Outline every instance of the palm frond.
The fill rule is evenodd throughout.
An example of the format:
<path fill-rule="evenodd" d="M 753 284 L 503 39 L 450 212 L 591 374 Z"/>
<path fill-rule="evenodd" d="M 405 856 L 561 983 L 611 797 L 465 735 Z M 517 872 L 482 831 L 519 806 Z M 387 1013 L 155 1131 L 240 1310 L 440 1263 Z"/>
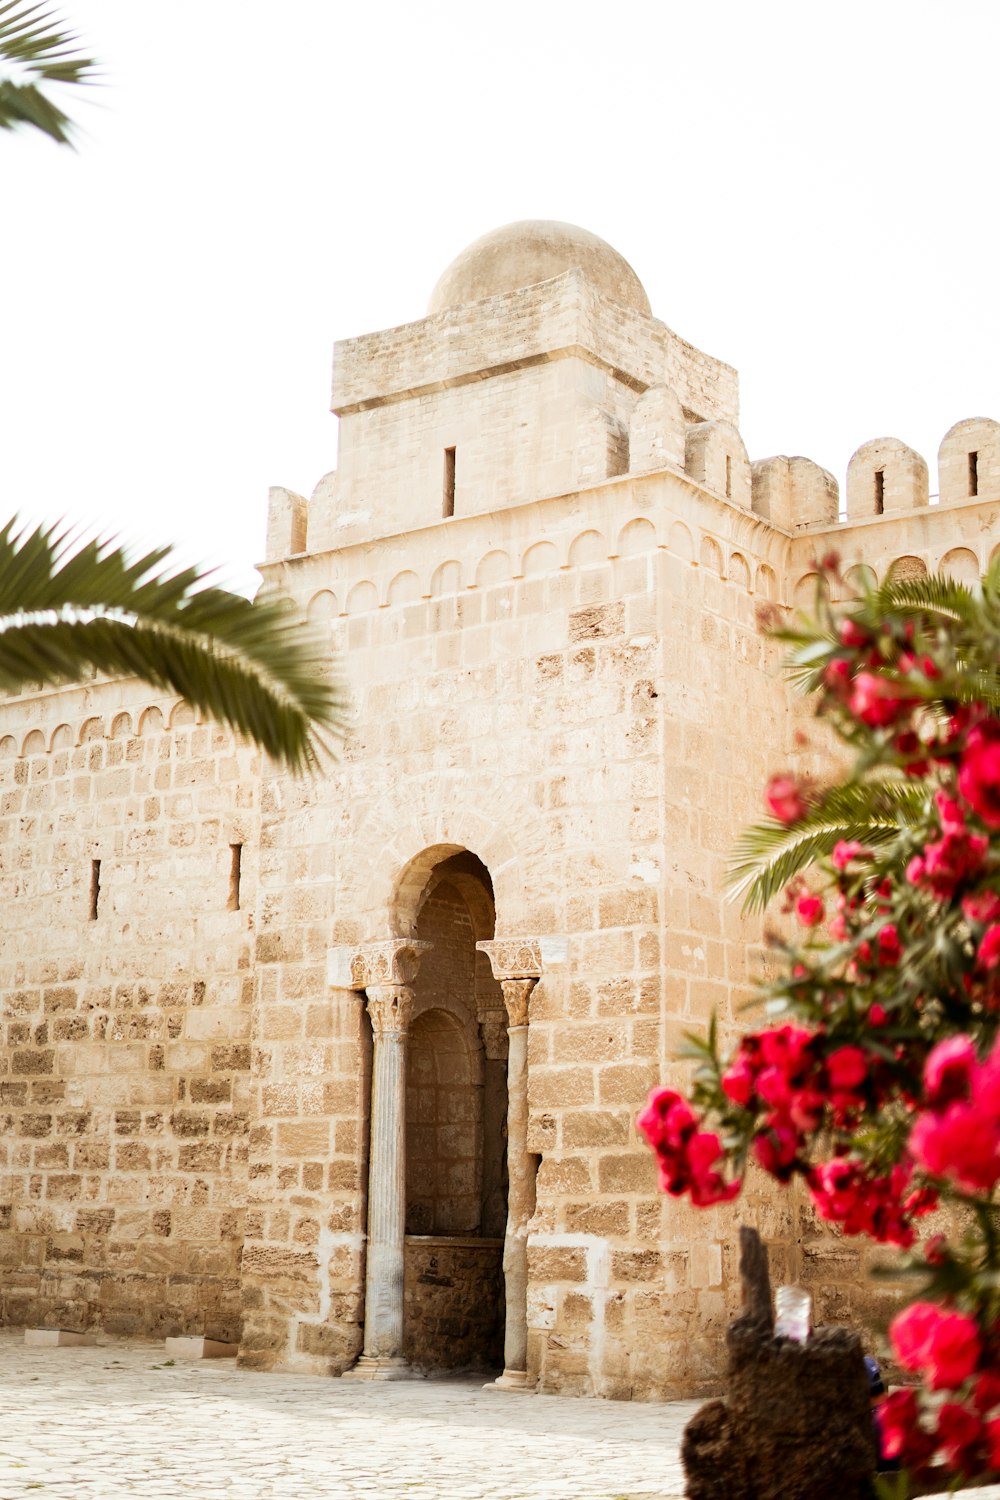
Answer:
<path fill-rule="evenodd" d="M 71 536 L 54 526 L 19 534 L 11 521 L 0 530 L 0 688 L 10 691 L 32 684 L 57 685 L 76 680 L 89 669 L 111 676 L 134 676 L 179 695 L 204 714 L 242 734 L 294 772 L 315 766 L 330 748 L 329 735 L 342 733 L 345 703 L 342 690 L 329 679 L 328 653 L 282 598 L 269 597 L 257 603 L 207 584 L 195 569 L 163 570 L 168 553 L 162 548 L 133 560 L 122 550 L 95 539 L 75 548 Z"/>
<path fill-rule="evenodd" d="M 61 144 L 71 144 L 72 122 L 44 89 L 43 85 L 85 85 L 97 81 L 97 62 L 79 51 L 77 35 L 64 29 L 54 12 L 39 3 L 26 3 L 22 0 L 4 0 L 0 5 L 0 66 L 6 63 L 12 66 L 12 76 L 0 76 L 0 129 L 13 129 L 22 125 L 34 127 Z"/>
<path fill-rule="evenodd" d="M 742 897 L 744 912 L 761 912 L 793 878 L 830 853 L 839 840 L 857 840 L 868 847 L 877 848 L 896 838 L 902 825 L 918 820 L 925 806 L 926 792 L 920 784 L 902 780 L 851 782 L 830 789 L 812 805 L 804 818 L 789 826 L 772 819 L 746 830 L 736 844 L 727 881 L 732 899 Z"/>
<path fill-rule="evenodd" d="M 970 624 L 979 605 L 978 591 L 946 574 L 936 574 L 920 578 L 894 579 L 890 576 L 876 591 L 872 603 L 879 613 L 903 610 L 941 616 L 950 620 Z"/>

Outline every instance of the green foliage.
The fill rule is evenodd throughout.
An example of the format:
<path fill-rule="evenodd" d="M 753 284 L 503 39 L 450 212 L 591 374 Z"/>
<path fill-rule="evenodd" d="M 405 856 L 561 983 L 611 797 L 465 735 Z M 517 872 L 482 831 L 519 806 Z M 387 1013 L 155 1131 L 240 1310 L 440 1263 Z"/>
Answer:
<path fill-rule="evenodd" d="M 0 128 L 9 129 L 25 126 L 37 129 L 61 144 L 71 144 L 72 122 L 51 96 L 45 85 L 86 85 L 96 81 L 96 61 L 79 53 L 76 35 L 64 29 L 53 11 L 38 3 L 26 3 L 22 0 L 0 0 L 0 64 L 13 65 L 13 76 L 0 76 Z"/>
<path fill-rule="evenodd" d="M 316 767 L 330 746 L 328 734 L 342 732 L 344 702 L 340 689 L 329 681 L 325 651 L 283 598 L 267 597 L 255 602 L 207 584 L 196 569 L 164 570 L 169 550 L 160 548 L 134 559 L 122 550 L 96 538 L 77 546 L 69 533 L 52 526 L 19 533 L 13 519 L 0 529 L 0 689 L 9 692 L 31 685 L 54 686 L 79 679 L 88 672 L 141 678 L 153 686 L 177 693 L 199 711 L 243 735 L 294 772 Z"/>

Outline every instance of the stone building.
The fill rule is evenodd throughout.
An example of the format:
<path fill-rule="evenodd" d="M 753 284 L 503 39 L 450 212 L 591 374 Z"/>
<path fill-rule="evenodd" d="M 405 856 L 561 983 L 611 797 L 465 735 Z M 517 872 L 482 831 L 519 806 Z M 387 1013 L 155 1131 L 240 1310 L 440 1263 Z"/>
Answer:
<path fill-rule="evenodd" d="M 699 1212 L 661 1197 L 632 1120 L 652 1083 L 684 1076 L 673 1059 L 680 1036 L 717 1008 L 730 1031 L 747 996 L 760 934 L 722 894 L 726 856 L 740 827 L 757 817 L 766 775 L 793 764 L 793 704 L 755 610 L 810 597 L 812 558 L 834 545 L 851 566 L 976 575 L 990 559 L 1000 495 L 1000 425 L 981 418 L 957 424 L 942 441 L 936 505 L 923 459 L 894 438 L 864 444 L 849 463 L 844 520 L 834 478 L 804 457 L 749 459 L 739 435 L 737 373 L 659 323 L 632 268 L 602 240 L 566 225 L 527 222 L 486 235 L 444 271 L 423 320 L 335 346 L 333 408 L 340 418 L 339 464 L 308 501 L 279 488 L 271 494 L 264 581 L 289 592 L 324 635 L 353 692 L 354 727 L 342 761 L 327 778 L 295 782 L 141 684 L 95 682 L 13 698 L 0 708 L 1 1111 L 0 1312 L 7 1323 L 238 1340 L 243 1365 L 380 1376 L 469 1365 L 505 1371 L 501 1384 L 618 1397 L 688 1396 L 713 1387 L 736 1288 L 733 1233 L 738 1214 L 762 1227 L 787 1273 L 813 1286 L 821 1315 L 847 1319 L 865 1311 L 864 1252 L 758 1182 L 737 1205 Z"/>

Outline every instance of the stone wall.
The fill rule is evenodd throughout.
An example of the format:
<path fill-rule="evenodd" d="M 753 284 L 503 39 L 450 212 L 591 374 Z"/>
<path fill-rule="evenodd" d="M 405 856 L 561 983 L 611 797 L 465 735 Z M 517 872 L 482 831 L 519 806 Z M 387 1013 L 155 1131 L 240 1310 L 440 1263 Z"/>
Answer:
<path fill-rule="evenodd" d="M 239 1262 L 246 1180 L 251 934 L 256 894 L 256 757 L 176 708 L 165 723 L 165 705 L 127 708 L 122 688 L 96 688 L 12 702 L 4 711 L 6 734 L 0 741 L 0 986 L 3 996 L 0 1102 L 3 1166 L 0 1313 L 6 1322 L 103 1328 L 116 1333 L 199 1334 L 232 1341 L 240 1332 Z M 233 845 L 242 846 L 237 910 L 233 890 Z"/>

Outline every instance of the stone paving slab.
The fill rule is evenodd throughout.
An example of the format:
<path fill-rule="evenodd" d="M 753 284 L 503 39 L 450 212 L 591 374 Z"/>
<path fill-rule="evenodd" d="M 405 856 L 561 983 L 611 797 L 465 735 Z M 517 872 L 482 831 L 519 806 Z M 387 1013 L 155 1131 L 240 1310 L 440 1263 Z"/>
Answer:
<path fill-rule="evenodd" d="M 258 1374 L 235 1369 L 231 1361 L 168 1365 L 163 1344 L 103 1343 L 95 1348 L 28 1348 L 20 1331 L 0 1333 L 0 1500 L 120 1500 L 131 1495 L 144 1500 L 357 1500 L 671 1500 L 681 1500 L 684 1488 L 678 1449 L 680 1433 L 699 1402 L 659 1405 L 484 1392 L 481 1380 L 351 1383 L 320 1377 Z"/>

